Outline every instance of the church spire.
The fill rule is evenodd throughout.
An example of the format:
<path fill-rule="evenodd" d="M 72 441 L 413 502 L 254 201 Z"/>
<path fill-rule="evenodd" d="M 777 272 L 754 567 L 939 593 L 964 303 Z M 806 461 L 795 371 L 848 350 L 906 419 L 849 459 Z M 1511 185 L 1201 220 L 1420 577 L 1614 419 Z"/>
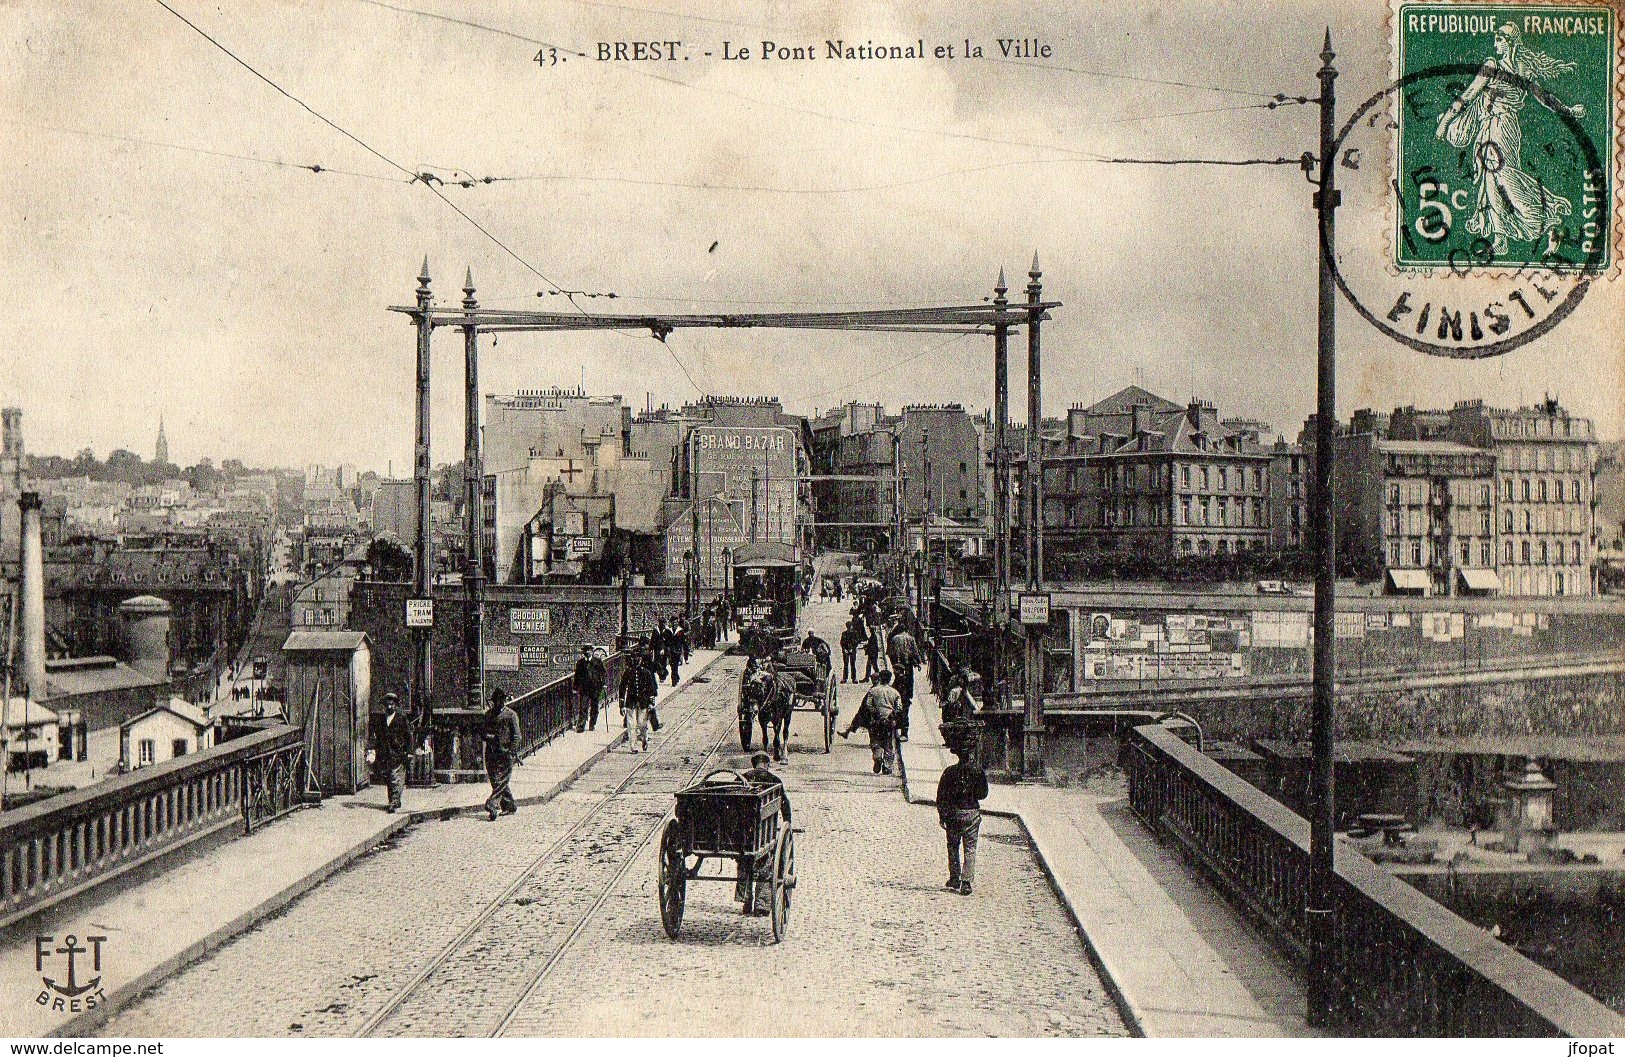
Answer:
<path fill-rule="evenodd" d="M 161 414 L 155 453 L 155 462 L 161 465 L 169 463 L 169 448 L 164 425 L 164 420 Z"/>

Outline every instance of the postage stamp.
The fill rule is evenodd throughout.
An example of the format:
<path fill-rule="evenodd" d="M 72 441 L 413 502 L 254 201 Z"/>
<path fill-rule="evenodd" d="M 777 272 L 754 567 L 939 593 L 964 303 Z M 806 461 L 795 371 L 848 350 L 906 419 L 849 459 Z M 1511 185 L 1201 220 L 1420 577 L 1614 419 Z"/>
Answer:
<path fill-rule="evenodd" d="M 1601 275 L 1616 263 L 1611 227 L 1616 211 L 1614 176 L 1619 95 L 1618 13 L 1611 4 L 1400 3 L 1394 24 L 1398 81 L 1394 263 L 1402 269 L 1581 271 Z"/>

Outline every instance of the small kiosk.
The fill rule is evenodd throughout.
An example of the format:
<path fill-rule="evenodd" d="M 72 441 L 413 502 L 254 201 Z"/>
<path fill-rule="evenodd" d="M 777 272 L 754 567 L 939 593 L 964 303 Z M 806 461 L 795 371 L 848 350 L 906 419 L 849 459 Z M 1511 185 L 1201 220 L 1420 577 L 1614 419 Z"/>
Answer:
<path fill-rule="evenodd" d="M 282 648 L 287 664 L 286 722 L 304 730 L 309 771 L 316 785 L 326 794 L 355 792 L 369 784 L 366 757 L 369 733 L 370 691 L 370 650 L 365 633 L 346 631 L 321 632 L 297 631 L 290 634 Z"/>

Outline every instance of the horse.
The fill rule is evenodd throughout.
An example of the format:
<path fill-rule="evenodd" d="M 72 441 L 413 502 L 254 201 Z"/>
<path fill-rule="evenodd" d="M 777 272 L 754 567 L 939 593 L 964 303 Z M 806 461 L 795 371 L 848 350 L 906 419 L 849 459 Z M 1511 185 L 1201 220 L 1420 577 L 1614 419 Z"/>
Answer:
<path fill-rule="evenodd" d="M 742 749 L 749 751 L 751 747 L 753 722 L 761 727 L 763 749 L 768 749 L 771 743 L 771 754 L 776 761 L 783 762 L 786 758 L 785 745 L 788 739 L 795 685 L 793 677 L 785 673 L 776 672 L 771 664 L 748 667 L 742 682 L 739 706 L 739 724 Z"/>

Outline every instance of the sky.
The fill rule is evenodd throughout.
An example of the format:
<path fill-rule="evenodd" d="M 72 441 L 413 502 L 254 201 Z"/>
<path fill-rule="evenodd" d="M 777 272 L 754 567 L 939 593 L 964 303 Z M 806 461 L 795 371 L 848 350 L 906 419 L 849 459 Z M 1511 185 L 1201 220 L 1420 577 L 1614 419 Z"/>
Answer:
<path fill-rule="evenodd" d="M 162 415 L 175 462 L 237 457 L 252 465 L 325 463 L 410 473 L 414 342 L 408 320 L 386 308 L 409 303 L 425 256 L 439 301 L 455 302 L 470 268 L 483 306 L 570 308 L 555 287 L 618 296 L 575 301 L 589 311 L 746 311 L 973 303 L 988 295 L 1001 266 L 1018 295 L 1036 251 L 1047 299 L 1063 302 L 1044 331 L 1045 412 L 1056 415 L 1135 383 L 1178 402 L 1197 395 L 1293 437 L 1314 403 L 1316 229 L 1308 185 L 1296 166 L 1153 166 L 1103 163 L 1105 158 L 1293 159 L 1316 144 L 1316 107 L 1263 108 L 1273 94 L 1312 95 L 1326 28 L 1337 51 L 1344 114 L 1387 83 L 1391 63 L 1386 4 L 1304 0 L 998 3 L 724 2 L 658 11 L 673 0 L 448 3 L 431 0 L 167 3 L 310 110 L 243 67 L 154 0 L 66 5 L 18 0 L 0 15 L 0 135 L 9 174 L 0 205 L 0 273 L 13 305 L 0 324 L 0 402 L 22 407 L 29 450 L 60 454 L 127 447 L 149 456 Z M 704 392 L 777 396 L 803 414 L 846 401 L 991 403 L 991 340 L 979 337 L 680 330 L 663 346 L 645 334 L 503 336 L 481 354 L 486 392 L 563 385 L 674 405 Z M 1535 343 L 1487 361 L 1438 360 L 1398 345 L 1339 304 L 1339 412 L 1482 398 L 1513 407 L 1552 393 L 1609 439 L 1625 431 L 1625 298 L 1616 279 L 1600 280 L 1572 316 Z M 435 342 L 433 434 L 436 462 L 461 457 L 461 335 L 443 331 Z M 955 46 L 955 59 L 833 62 L 821 57 L 826 39 Z M 597 62 L 599 43 L 681 40 L 678 61 Z M 1037 39 L 1050 57 L 1001 61 L 996 39 Z M 819 60 L 758 59 L 762 40 L 813 47 Z M 442 199 L 394 166 L 447 179 Z M 1018 419 L 1026 374 L 1019 353 L 1011 370 Z M 542 43 L 562 49 L 559 65 L 534 62 Z M 723 41 L 752 59 L 722 60 Z"/>

